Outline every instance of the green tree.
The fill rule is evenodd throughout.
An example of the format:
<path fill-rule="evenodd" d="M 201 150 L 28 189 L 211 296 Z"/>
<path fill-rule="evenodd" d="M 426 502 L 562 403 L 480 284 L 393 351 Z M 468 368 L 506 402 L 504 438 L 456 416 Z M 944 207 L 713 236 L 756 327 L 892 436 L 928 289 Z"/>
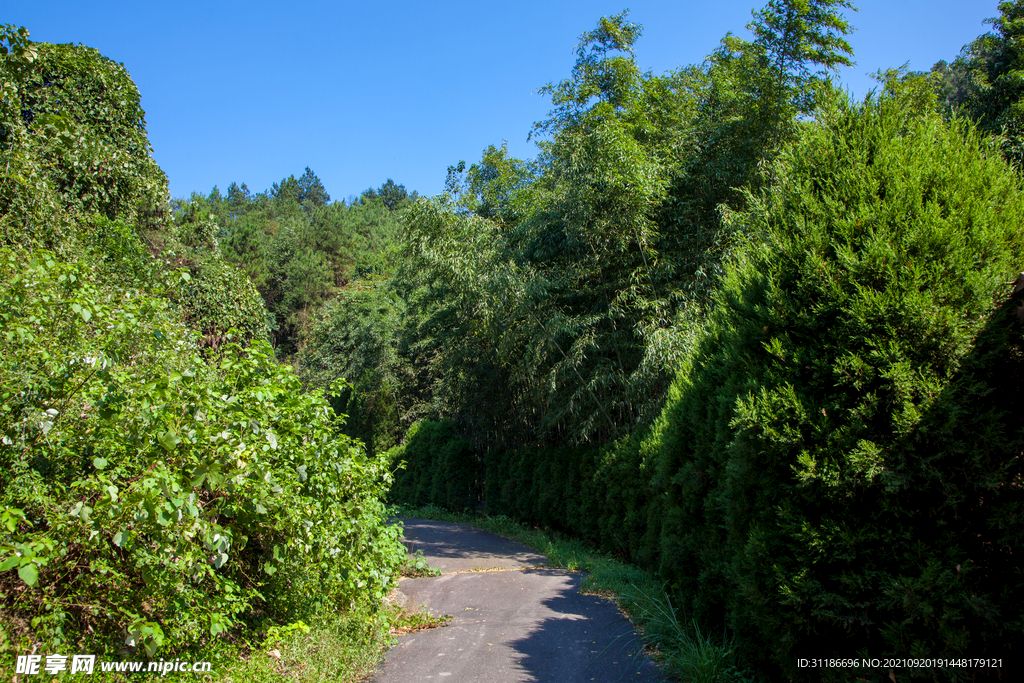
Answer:
<path fill-rule="evenodd" d="M 945 112 L 965 115 L 976 121 L 980 129 L 988 133 L 1002 135 L 1004 155 L 1019 168 L 1024 164 L 1024 56 L 1020 46 L 1024 31 L 1024 0 L 1010 0 L 999 4 L 1000 16 L 986 20 L 995 30 L 979 37 L 967 46 L 951 65 L 941 61 L 931 68 L 937 78 L 936 86 L 940 102 Z"/>
<path fill-rule="evenodd" d="M 534 163 L 509 158 L 506 148 L 488 147 L 479 163 L 449 167 L 448 198 L 414 207 L 407 216 L 409 264 L 403 290 L 420 298 L 407 311 L 419 340 L 429 344 L 439 364 L 427 363 L 438 379 L 430 402 L 433 417 L 453 419 L 460 427 L 488 422 L 469 415 L 483 405 L 472 400 L 478 381 L 511 382 L 501 390 L 522 411 L 496 441 L 550 438 L 605 441 L 655 416 L 692 329 L 715 289 L 733 229 L 723 217 L 743 207 L 743 188 L 756 183 L 757 170 L 796 129 L 795 116 L 808 110 L 827 70 L 848 62 L 847 25 L 835 11 L 848 3 L 773 3 L 755 16 L 753 42 L 730 40 L 703 65 L 660 76 L 640 72 L 633 52 L 642 30 L 623 13 L 601 19 L 595 29 L 581 36 L 571 77 L 543 88 L 553 105 L 549 118 L 535 125 L 531 136 L 539 140 L 540 155 Z M 457 357 L 473 365 L 474 372 L 454 373 Z M 459 333 L 440 333 L 442 324 Z"/>
<path fill-rule="evenodd" d="M 237 183 L 233 182 L 229 185 L 226 201 L 229 209 L 229 215 L 237 219 L 247 213 L 253 203 L 253 199 L 247 185 L 243 182 L 240 187 Z"/>
<path fill-rule="evenodd" d="M 514 226 L 529 210 L 531 185 L 538 178 L 534 165 L 509 156 L 507 146 L 504 141 L 500 148 L 491 145 L 485 149 L 480 162 L 471 165 L 466 173 L 465 186 L 459 199 L 460 204 L 481 217 L 508 226 Z"/>
<path fill-rule="evenodd" d="M 394 210 L 400 207 L 404 201 L 410 197 L 404 186 L 405 185 L 396 184 L 392 179 L 388 178 L 386 182 L 378 189 L 377 194 L 385 206 L 390 210 Z"/>
<path fill-rule="evenodd" d="M 754 35 L 756 44 L 765 52 L 771 76 L 779 89 L 778 100 L 786 103 L 797 113 L 807 114 L 814 110 L 816 93 L 815 84 L 839 66 L 852 66 L 852 50 L 845 38 L 853 29 L 840 13 L 844 9 L 856 11 L 850 0 L 771 0 L 765 7 L 754 13 L 754 20 L 748 27 Z M 780 114 L 777 119 L 787 118 Z"/>
<path fill-rule="evenodd" d="M 308 211 L 325 205 L 330 202 L 330 197 L 319 178 L 313 173 L 309 167 L 306 167 L 304 173 L 298 181 L 299 189 L 298 200 Z"/>
<path fill-rule="evenodd" d="M 747 27 L 755 38 L 750 42 L 728 34 L 711 59 L 710 70 L 713 103 L 718 102 L 707 125 L 733 128 L 730 144 L 724 146 L 720 155 L 725 163 L 737 168 L 724 183 L 729 188 L 743 187 L 754 181 L 757 166 L 762 160 L 770 159 L 795 131 L 794 125 L 798 116 L 810 114 L 814 109 L 818 93 L 828 84 L 828 74 L 840 66 L 852 66 L 852 50 L 845 38 L 853 29 L 840 12 L 844 9 L 856 10 L 848 0 L 771 0 L 764 8 L 753 13 L 753 20 Z M 721 135 L 704 133 L 701 137 L 717 137 Z"/>
<path fill-rule="evenodd" d="M 525 185 L 524 171 L 492 154 L 471 175 L 471 182 L 480 183 L 489 164 L 500 168 L 493 189 L 508 193 L 500 186 L 512 182 L 512 208 L 523 217 L 507 232 L 508 262 L 515 264 L 515 279 L 528 278 L 513 289 L 528 298 L 512 309 L 530 313 L 524 321 L 534 340 L 551 352 L 525 354 L 520 373 L 557 389 L 558 395 L 545 398 L 544 423 L 550 428 L 566 421 L 576 438 L 606 438 L 638 420 L 647 404 L 641 395 L 658 395 L 657 383 L 666 379 L 657 363 L 643 364 L 644 330 L 660 327 L 668 316 L 658 292 L 658 281 L 667 273 L 656 249 L 660 238 L 654 217 L 668 189 L 669 169 L 686 142 L 688 93 L 671 88 L 663 79 L 640 73 L 632 49 L 642 30 L 622 14 L 600 20 L 596 29 L 581 36 L 572 77 L 543 89 L 555 105 L 548 119 L 534 126 L 534 134 L 543 135 L 537 180 Z M 508 334 L 518 333 L 524 326 L 503 325 Z"/>
<path fill-rule="evenodd" d="M 278 183 L 274 183 L 270 192 L 271 196 L 277 201 L 282 203 L 290 201 L 301 205 L 300 197 L 301 191 L 298 180 L 292 174 Z"/>

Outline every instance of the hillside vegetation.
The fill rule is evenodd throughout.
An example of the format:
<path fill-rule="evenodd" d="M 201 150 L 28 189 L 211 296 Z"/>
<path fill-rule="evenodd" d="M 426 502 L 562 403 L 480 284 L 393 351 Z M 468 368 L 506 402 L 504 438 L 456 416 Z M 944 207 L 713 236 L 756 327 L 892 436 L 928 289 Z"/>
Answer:
<path fill-rule="evenodd" d="M 152 654 L 205 647 L 265 623 L 287 624 L 310 615 L 349 615 L 370 624 L 403 556 L 381 501 L 503 515 L 567 534 L 653 572 L 665 589 L 644 608 L 671 627 L 655 637 L 675 675 L 684 680 L 1010 680 L 1023 633 L 1024 421 L 1017 406 L 1024 364 L 1024 252 L 1021 152 L 1023 0 L 1001 3 L 990 32 L 929 72 L 883 71 L 876 90 L 857 102 L 830 81 L 836 67 L 852 64 L 847 0 L 773 0 L 752 15 L 749 41 L 729 34 L 704 62 L 660 74 L 641 71 L 635 57 L 643 29 L 622 12 L 581 35 L 570 76 L 542 88 L 553 109 L 530 133 L 539 146 L 535 159 L 514 159 L 505 145 L 488 146 L 477 162 L 450 165 L 444 194 L 423 198 L 390 180 L 346 202 L 333 201 L 310 168 L 254 195 L 244 183 L 168 202 L 164 177 L 151 159 L 137 94 L 124 69 L 84 47 L 39 45 L 5 27 L 0 320 L 4 322 L 0 579 L 6 643 L 114 649 L 125 641 Z M 857 667 L 800 664 L 823 659 L 857 660 Z M 929 660 L 922 666 L 889 666 L 886 658 Z"/>
<path fill-rule="evenodd" d="M 127 659 L 209 652 L 213 640 L 323 614 L 360 614 L 367 621 L 395 582 L 404 555 L 396 528 L 385 525 L 382 497 L 391 479 L 386 462 L 368 457 L 361 443 L 341 433 L 341 423 L 322 391 L 304 392 L 291 368 L 276 362 L 268 340 L 266 308 L 249 279 L 221 255 L 209 219 L 176 223 L 169 209 L 165 177 L 151 158 L 139 96 L 125 69 L 86 47 L 29 43 L 26 31 L 4 27 L 0 203 L 0 317 L 4 337 L 0 373 L 0 617 L 0 649 L 6 653 L 105 653 Z"/>

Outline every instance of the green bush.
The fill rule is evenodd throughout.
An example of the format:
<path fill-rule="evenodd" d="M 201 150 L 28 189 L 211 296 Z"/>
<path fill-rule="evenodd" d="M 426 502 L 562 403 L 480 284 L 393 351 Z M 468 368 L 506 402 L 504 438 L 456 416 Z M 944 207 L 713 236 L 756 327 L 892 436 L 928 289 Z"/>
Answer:
<path fill-rule="evenodd" d="M 0 466 L 4 473 L 0 501 L 5 526 L 0 531 L 0 577 L 7 617 L 6 636 L 15 643 L 37 642 L 47 651 L 73 645 L 85 651 L 114 650 L 126 640 L 153 653 L 162 646 L 179 652 L 257 616 L 284 621 L 317 609 L 375 605 L 387 593 L 404 558 L 396 527 L 385 527 L 382 499 L 391 477 L 381 461 L 365 457 L 362 446 L 340 433 L 340 422 L 321 393 L 306 394 L 288 367 L 277 364 L 265 343 L 244 348 L 226 343 L 216 364 L 208 365 L 167 301 L 141 292 L 112 291 L 96 281 L 87 262 L 62 263 L 45 251 L 27 258 L 10 251 L 0 257 L 0 317 L 7 335 L 0 373 Z"/>
<path fill-rule="evenodd" d="M 6 180 L 0 193 L 0 206 L 7 218 L 20 224 L 22 234 L 7 233 L 20 241 L 30 240 L 53 249 L 69 236 L 52 209 L 58 207 L 67 213 L 88 216 L 99 214 L 110 219 L 123 218 L 138 226 L 140 234 L 154 230 L 167 212 L 167 179 L 152 158 L 139 93 L 124 66 L 103 57 L 94 49 L 82 46 L 34 43 L 31 55 L 16 59 L 13 52 L 2 63 L 4 74 L 14 85 L 0 110 L 0 138 L 4 155 L 14 162 L 12 174 L 5 171 Z M 38 213 L 39 199 L 49 191 L 55 194 L 50 196 L 51 212 Z"/>
<path fill-rule="evenodd" d="M 27 32 L 1 26 L 0 33 L 0 330 L 0 651 L 117 653 L 123 648 L 153 656 L 203 648 L 216 636 L 260 624 L 331 612 L 364 616 L 378 608 L 405 557 L 396 527 L 386 525 L 382 499 L 392 477 L 381 460 L 366 457 L 361 444 L 345 436 L 323 390 L 306 394 L 289 368 L 277 364 L 265 340 L 265 308 L 244 274 L 223 261 L 204 223 L 179 237 L 166 223 L 166 180 L 150 156 L 138 94 L 125 69 L 88 48 L 27 43 Z M 200 345 L 220 347 L 206 358 Z"/>
<path fill-rule="evenodd" d="M 190 274 L 187 284 L 173 293 L 174 299 L 180 308 L 186 323 L 200 333 L 202 346 L 216 349 L 228 339 L 228 331 L 232 329 L 241 332 L 245 341 L 268 339 L 268 315 L 261 296 L 253 284 L 243 272 L 225 260 L 217 251 L 201 252 L 186 250 L 183 262 Z"/>
<path fill-rule="evenodd" d="M 1009 650 L 1021 638 L 1024 577 L 1008 558 L 1021 550 L 1021 417 L 1014 405 L 1022 326 L 1003 301 L 1021 264 L 1024 211 L 1018 179 L 967 124 L 913 113 L 913 85 L 854 106 L 840 99 L 821 112 L 776 166 L 777 185 L 755 200 L 746 218 L 751 239 L 731 263 L 709 325 L 679 376 L 661 421 L 650 437 L 658 445 L 654 485 L 659 497 L 650 510 L 647 554 L 688 605 L 707 622 L 726 620 L 746 660 L 800 680 L 820 676 L 796 667 L 797 657 L 978 656 Z"/>

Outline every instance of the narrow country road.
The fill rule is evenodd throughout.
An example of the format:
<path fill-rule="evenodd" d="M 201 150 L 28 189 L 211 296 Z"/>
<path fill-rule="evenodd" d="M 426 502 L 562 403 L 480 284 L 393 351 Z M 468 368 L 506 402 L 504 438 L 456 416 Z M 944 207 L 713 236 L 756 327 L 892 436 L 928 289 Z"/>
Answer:
<path fill-rule="evenodd" d="M 572 683 L 663 680 L 658 670 L 641 652 L 641 645 L 631 626 L 611 601 L 596 596 L 579 594 L 581 575 L 546 566 L 546 559 L 522 544 L 464 525 L 404 518 L 404 542 L 411 553 L 420 550 L 431 565 L 442 570 L 442 576 L 401 580 L 400 590 L 410 609 L 426 608 L 433 615 L 452 614 L 451 625 L 402 636 L 371 680 L 375 683 L 407 683 L 419 681 L 445 681 L 449 683 L 492 681 L 499 683 L 542 682 Z"/>

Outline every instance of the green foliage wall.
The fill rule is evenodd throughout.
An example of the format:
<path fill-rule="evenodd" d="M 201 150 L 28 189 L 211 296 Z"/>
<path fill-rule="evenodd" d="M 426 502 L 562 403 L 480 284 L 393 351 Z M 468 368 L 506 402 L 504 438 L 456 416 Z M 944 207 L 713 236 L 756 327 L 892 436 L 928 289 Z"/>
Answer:
<path fill-rule="evenodd" d="M 921 112 L 920 83 L 909 82 L 857 106 L 834 100 L 777 162 L 778 186 L 757 196 L 743 219 L 748 240 L 731 259 L 713 314 L 672 387 L 665 410 L 653 427 L 602 449 L 525 450 L 491 455 L 486 474 L 488 508 L 573 531 L 660 571 L 688 615 L 733 634 L 745 663 L 767 674 L 812 681 L 824 673 L 797 669 L 796 660 L 838 650 L 856 657 L 951 657 L 1010 651 L 1024 628 L 1024 576 L 1014 559 L 1022 545 L 1024 420 L 1016 406 L 1024 364 L 1020 296 L 1007 296 L 1024 257 L 1024 212 L 1019 179 L 970 125 Z M 950 669 L 943 675 L 969 679 L 975 673 Z"/>
<path fill-rule="evenodd" d="M 784 668 L 798 656 L 840 638 L 856 651 L 942 653 L 988 650 L 987 638 L 1009 642 L 1019 613 L 995 620 L 991 606 L 1012 604 L 981 576 L 991 561 L 971 540 L 1005 514 L 984 491 L 1014 487 L 1011 460 L 1020 436 L 1008 410 L 985 412 L 973 429 L 954 435 L 938 414 L 963 414 L 986 390 L 958 375 L 973 363 L 982 332 L 1019 265 L 1021 247 L 1019 182 L 963 123 L 948 128 L 933 115 L 915 116 L 907 93 L 854 107 L 833 104 L 784 156 L 778 188 L 759 199 L 749 217 L 752 242 L 730 268 L 707 333 L 679 378 L 678 391 L 661 422 L 655 482 L 665 509 L 650 516 L 662 545 L 655 554 L 661 569 L 700 614 L 721 615 L 750 645 L 748 656 L 767 652 Z M 982 465 L 969 453 L 994 430 L 1005 433 L 997 457 Z M 963 502 L 980 497 L 990 501 L 970 520 Z M 1017 592 L 1023 588 L 1012 574 L 1003 577 Z"/>
<path fill-rule="evenodd" d="M 101 57 L 96 50 L 68 45 L 40 45 L 37 58 L 26 80 L 21 86 L 21 112 L 24 123 L 52 164 L 48 167 L 52 181 L 68 207 L 85 214 L 99 213 L 111 218 L 118 216 L 146 219 L 166 207 L 166 179 L 151 157 L 139 95 L 124 66 Z"/>
<path fill-rule="evenodd" d="M 400 468 L 395 471 L 395 482 L 391 489 L 390 497 L 391 501 L 417 505 L 433 504 L 455 510 L 475 509 L 484 496 L 481 487 L 483 465 L 480 453 L 466 440 L 458 436 L 454 424 L 449 421 L 435 422 L 423 419 L 410 429 L 403 444 L 390 450 L 384 458 Z"/>

